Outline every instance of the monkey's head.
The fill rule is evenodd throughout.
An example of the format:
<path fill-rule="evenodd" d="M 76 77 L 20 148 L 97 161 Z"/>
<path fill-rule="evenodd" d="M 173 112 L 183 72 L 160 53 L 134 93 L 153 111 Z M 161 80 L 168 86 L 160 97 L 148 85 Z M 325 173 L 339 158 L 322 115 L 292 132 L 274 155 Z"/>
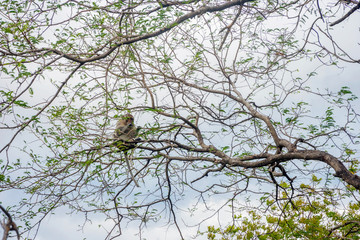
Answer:
<path fill-rule="evenodd" d="M 132 126 L 134 121 L 134 117 L 130 114 L 125 114 L 127 115 L 124 115 L 120 118 L 123 119 L 125 121 L 126 125 Z"/>

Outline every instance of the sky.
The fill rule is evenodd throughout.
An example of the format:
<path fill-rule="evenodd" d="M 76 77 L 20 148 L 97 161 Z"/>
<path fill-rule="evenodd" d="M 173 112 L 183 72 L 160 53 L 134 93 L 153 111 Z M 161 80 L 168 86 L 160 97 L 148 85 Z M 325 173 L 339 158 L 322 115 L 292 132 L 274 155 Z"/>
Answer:
<path fill-rule="evenodd" d="M 104 223 L 102 217 L 92 216 L 91 221 L 87 223 L 83 229 L 84 218 L 84 214 L 72 214 L 71 216 L 65 213 L 67 209 L 57 209 L 54 214 L 45 218 L 42 223 L 37 235 L 36 239 L 43 240 L 83 239 L 92 240 L 104 239 L 106 235 L 106 231 L 110 229 L 113 224 L 109 221 Z M 320 88 L 326 86 L 330 89 L 339 89 L 343 86 L 349 86 L 355 95 L 360 96 L 360 80 L 359 82 L 360 70 L 359 65 L 341 63 L 342 69 L 334 67 L 320 69 L 313 84 L 314 90 L 317 86 Z M 360 23 L 360 13 L 357 12 L 352 15 L 350 19 L 334 27 L 336 37 L 342 46 L 352 52 L 359 52 L 359 46 L 353 46 L 353 39 L 359 39 L 359 25 L 354 23 Z M 149 223 L 144 233 L 144 237 L 150 240 L 154 240 L 181 239 L 173 225 L 170 229 L 166 226 Z M 124 226 L 123 230 L 124 234 L 116 239 L 139 239 L 137 226 Z M 6 206 L 6 202 L 11 202 L 20 197 L 18 193 L 4 192 L 0 193 L 1 200 Z M 180 215 L 187 224 L 189 223 L 196 222 L 197 218 L 190 218 L 180 213 Z M 312 69 L 314 63 L 304 61 L 302 69 Z M 220 206 L 225 203 L 215 198 L 209 205 Z M 195 229 L 186 229 L 184 231 L 186 238 L 194 234 Z M 207 221 L 208 225 L 217 224 L 218 220 L 217 216 Z M 183 206 L 185 209 L 193 205 L 192 199 L 189 199 L 188 204 Z M 230 216 L 226 213 L 219 217 L 226 219 Z M 4 139 L 0 139 L 0 146 L 4 144 Z M 206 239 L 205 236 L 196 238 L 198 239 Z M 315 110 L 319 106 L 313 105 Z M 99 227 L 100 224 L 108 228 Z"/>

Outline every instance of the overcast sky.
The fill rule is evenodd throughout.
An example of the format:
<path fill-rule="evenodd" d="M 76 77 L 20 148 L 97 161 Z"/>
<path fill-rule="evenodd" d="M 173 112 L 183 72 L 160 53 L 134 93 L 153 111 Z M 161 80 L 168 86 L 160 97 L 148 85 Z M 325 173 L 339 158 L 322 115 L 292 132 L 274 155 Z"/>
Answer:
<path fill-rule="evenodd" d="M 112 221 L 103 223 L 103 214 L 98 219 L 94 216 L 91 217 L 92 222 L 86 224 L 83 231 L 80 230 L 84 222 L 84 214 L 74 214 L 70 216 L 65 213 L 67 209 L 56 209 L 55 214 L 44 219 L 37 236 L 38 240 L 49 240 L 80 239 L 95 240 L 104 239 L 106 232 L 102 227 L 98 227 L 99 224 L 108 226 L 108 231 L 112 226 Z M 330 89 L 339 89 L 343 86 L 349 86 L 354 93 L 360 97 L 360 70 L 359 65 L 340 63 L 345 68 L 341 69 L 335 67 L 321 68 L 318 72 L 318 74 L 312 81 L 314 89 L 318 87 L 323 89 L 324 85 Z M 338 42 L 344 47 L 355 53 L 359 53 L 358 56 L 360 58 L 359 45 L 354 46 L 354 39 L 360 39 L 359 29 L 360 17 L 360 12 L 356 12 L 350 17 L 349 21 L 345 21 L 333 28 L 337 31 L 336 37 Z M 174 226 L 170 228 L 162 225 L 149 223 L 147 227 L 145 237 L 150 240 L 166 240 L 179 239 L 179 236 Z M 134 226 L 123 226 L 123 235 L 117 239 L 139 239 L 133 235 L 138 233 L 138 228 Z M 20 197 L 18 193 L 2 192 L 0 195 L 1 200 L 5 205 L 12 202 Z M 186 215 L 179 214 L 187 224 L 195 223 L 196 218 L 190 218 Z M 188 230 L 184 228 L 185 237 L 190 236 L 196 232 L 196 228 Z M 314 66 L 314 62 L 308 62 L 308 65 L 301 66 L 300 69 L 312 69 Z M 211 204 L 215 206 L 224 204 L 224 201 L 219 201 L 217 198 Z M 215 218 L 208 221 L 208 225 L 217 224 L 218 219 Z M 189 207 L 193 204 L 192 199 L 188 200 Z M 230 216 L 225 213 L 221 217 L 227 218 Z M 0 142 L 0 144 L 4 144 L 4 137 Z M 206 239 L 206 235 L 202 238 L 196 239 Z M 313 104 L 315 108 L 320 107 Z M 186 209 L 188 206 L 182 206 Z"/>

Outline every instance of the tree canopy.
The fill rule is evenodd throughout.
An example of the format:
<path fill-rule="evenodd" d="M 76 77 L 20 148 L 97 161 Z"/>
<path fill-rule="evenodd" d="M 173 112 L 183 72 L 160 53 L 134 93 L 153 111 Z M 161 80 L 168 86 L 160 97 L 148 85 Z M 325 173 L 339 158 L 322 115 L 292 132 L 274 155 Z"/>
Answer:
<path fill-rule="evenodd" d="M 151 239 L 149 229 L 156 226 L 168 231 L 175 230 L 177 239 L 360 239 L 359 115 L 358 80 L 343 78 L 360 64 L 359 47 L 359 1 L 290 1 L 236 0 L 109 0 L 105 1 L 95 0 L 2 0 L 0 4 L 0 127 L 1 131 L 0 148 L 0 209 L 3 214 L 3 238 L 33 239 L 43 230 L 42 222 L 60 211 L 83 216 L 83 228 L 95 221 L 101 226 L 104 239 L 114 239 L 129 234 L 127 228 L 137 229 L 134 238 Z M 135 179 L 140 186 L 136 186 L 129 173 L 122 152 L 113 146 L 115 125 L 120 116 L 130 113 L 135 117 L 135 125 L 142 127 L 129 155 Z"/>

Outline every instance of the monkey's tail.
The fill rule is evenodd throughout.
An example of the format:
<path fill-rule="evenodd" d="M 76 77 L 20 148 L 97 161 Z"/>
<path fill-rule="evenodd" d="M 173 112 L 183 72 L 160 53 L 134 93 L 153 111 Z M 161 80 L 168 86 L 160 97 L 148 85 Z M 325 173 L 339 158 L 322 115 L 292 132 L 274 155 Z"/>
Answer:
<path fill-rule="evenodd" d="M 140 187 L 133 174 L 132 171 L 128 157 L 128 155 L 129 154 L 125 153 L 125 158 L 126 162 L 131 178 L 134 183 L 135 183 L 136 187 Z"/>

